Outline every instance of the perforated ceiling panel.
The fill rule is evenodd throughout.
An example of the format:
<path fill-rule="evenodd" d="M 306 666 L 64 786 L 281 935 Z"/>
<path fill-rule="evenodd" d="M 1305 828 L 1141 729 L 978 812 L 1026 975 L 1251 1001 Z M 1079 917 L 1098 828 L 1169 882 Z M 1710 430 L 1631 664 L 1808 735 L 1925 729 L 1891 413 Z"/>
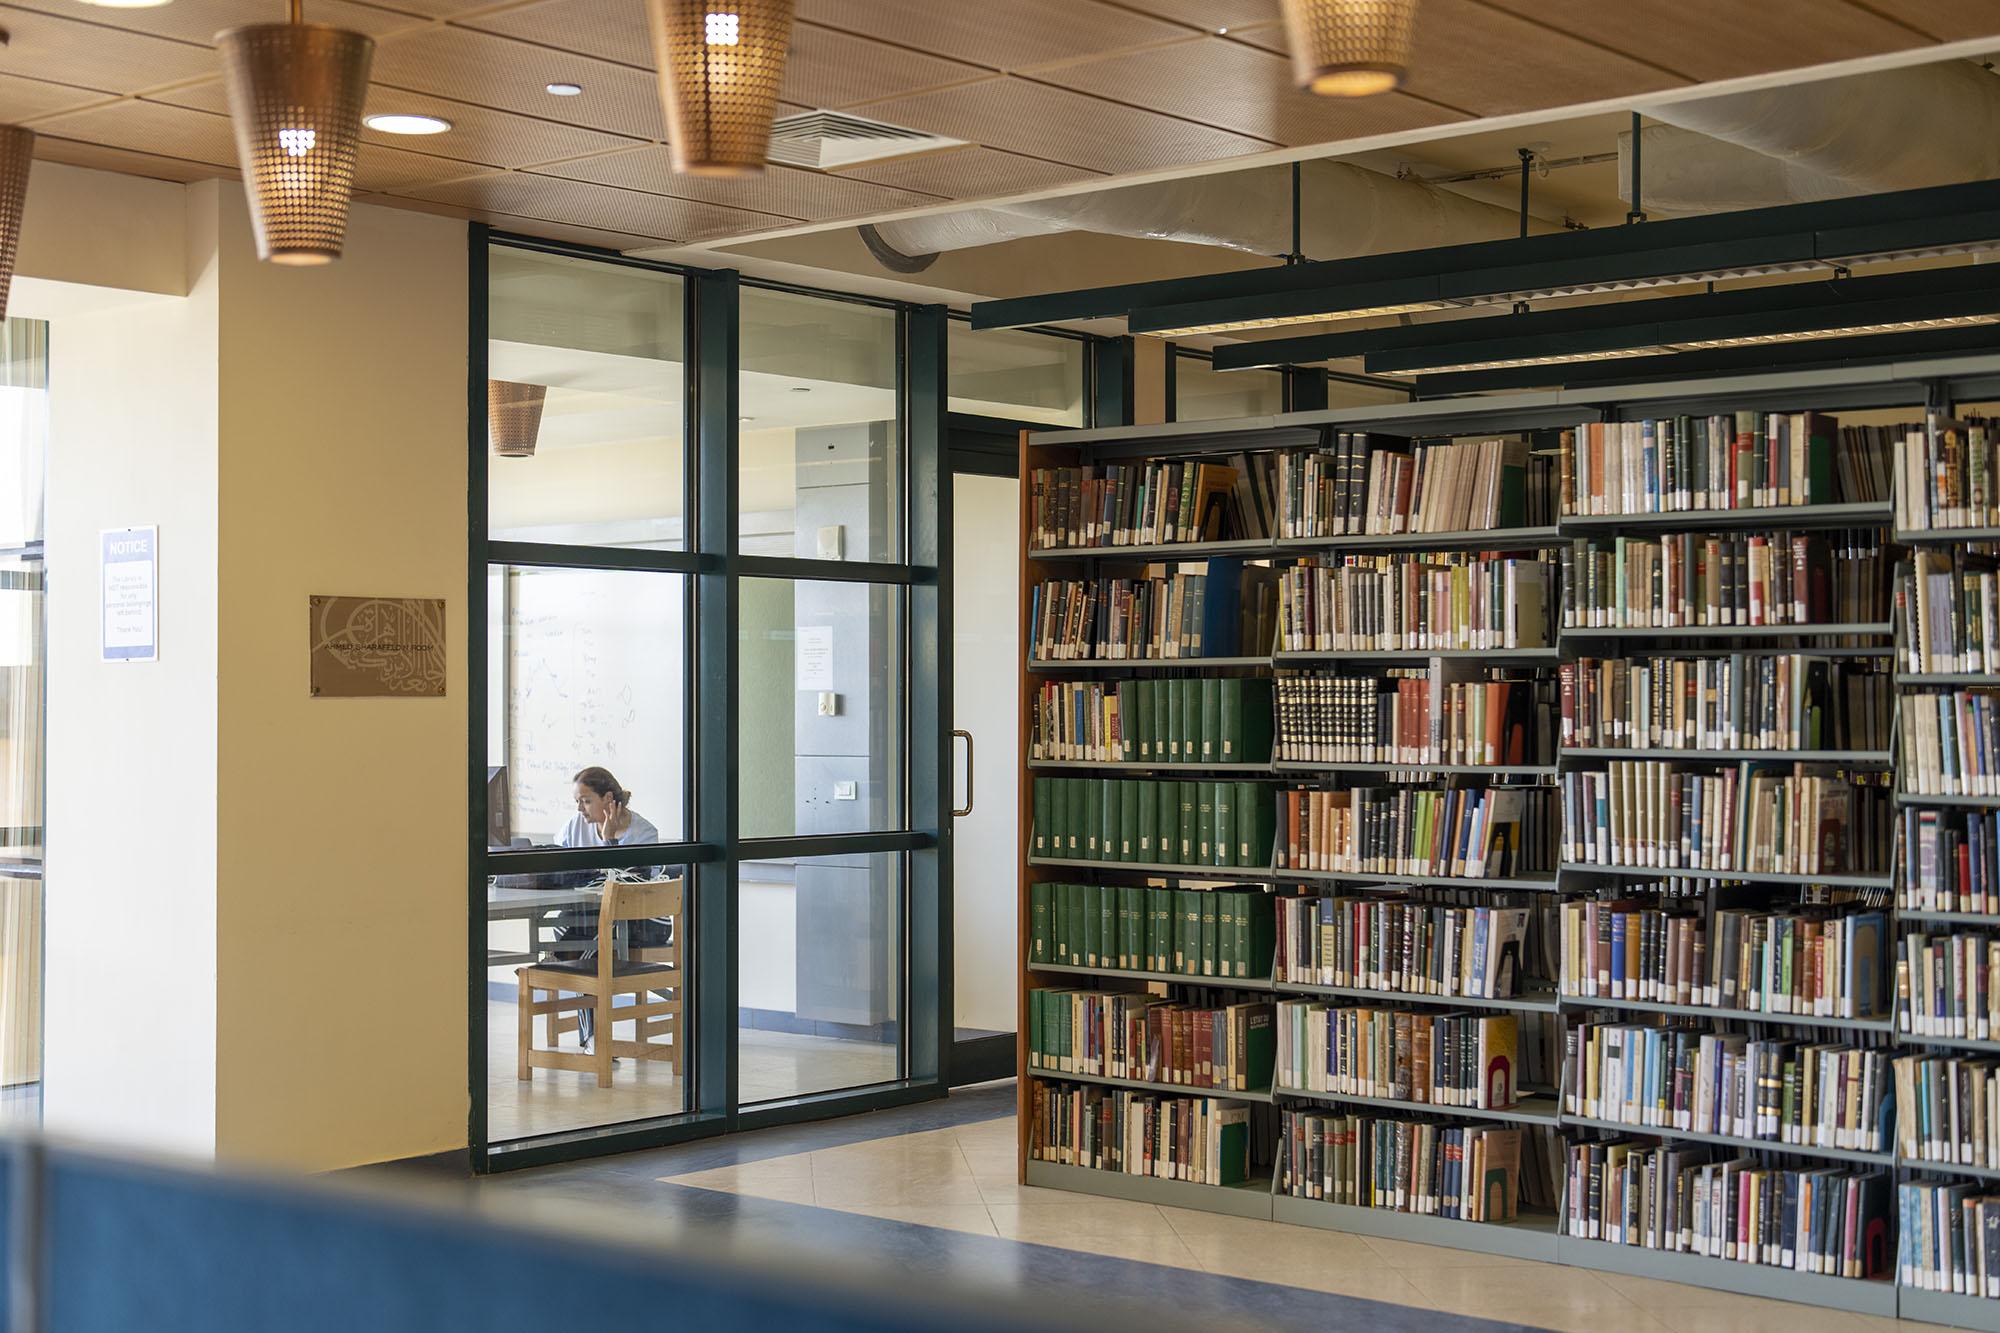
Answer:
<path fill-rule="evenodd" d="M 103 101 L 107 95 L 101 92 L 10 75 L 0 75 L 0 122 L 17 123 L 36 117 L 73 109 Z"/>
<path fill-rule="evenodd" d="M 1684 84 L 1688 80 L 1470 0 L 1422 0 L 1407 92 L 1481 116 L 1504 115 L 1547 107 L 1554 95 L 1567 104 L 1621 97 Z"/>
<path fill-rule="evenodd" d="M 1280 17 L 1278 0 L 1122 0 L 1128 7 L 1145 11 L 1163 18 L 1212 31 L 1220 27 L 1234 27 L 1253 23 L 1277 21 Z"/>
<path fill-rule="evenodd" d="M 1270 146 L 1263 141 L 1051 87 L 1010 78 L 880 103 L 870 108 L 870 115 L 898 124 L 1099 171 L 1122 172 L 1198 162 L 1256 152 Z"/>
<path fill-rule="evenodd" d="M 1905 26 L 1853 6 L 1817 0 L 1757 0 L 1767 22 L 1745 25 L 1741 0 L 1622 0 L 1614 7 L 1597 0 L 1491 0 L 1495 5 L 1534 22 L 1640 58 L 1694 80 L 1731 78 L 1777 67 L 1833 61 L 1874 51 L 1899 49 L 1921 44 L 1924 38 Z M 1984 4 L 1989 30 L 2000 30 L 2000 4 Z M 1910 8 L 1934 9 L 1927 3 Z M 1443 40 L 1433 33 L 1434 46 Z M 1425 38 L 1419 31 L 1419 51 Z"/>
<path fill-rule="evenodd" d="M 375 57 L 374 78 L 382 83 L 527 114 L 552 118 L 589 128 L 654 140 L 664 139 L 664 124 L 655 77 L 647 71 L 457 27 L 438 27 L 383 42 Z M 569 82 L 583 87 L 582 95 L 558 98 L 545 91 L 550 82 Z"/>
<path fill-rule="evenodd" d="M 411 149 L 463 162 L 498 167 L 516 168 L 634 146 L 639 140 L 515 114 L 375 83 L 370 89 L 366 114 L 402 113 L 435 115 L 452 123 L 452 131 L 440 135 L 416 137 L 387 134 L 363 127 L 363 140 L 388 147 Z M 209 83 L 158 93 L 158 100 L 226 114 L 220 83 Z"/>
<path fill-rule="evenodd" d="M 842 170 L 841 175 L 951 198 L 974 199 L 1047 188 L 1098 175 L 1086 169 L 981 147 L 970 146 L 863 164 Z"/>
<path fill-rule="evenodd" d="M 1929 37 L 1940 41 L 2000 36 L 2000 7 L 1987 0 L 1870 0 L 1872 9 Z"/>
<path fill-rule="evenodd" d="M 1298 145 L 1410 129 L 1464 118 L 1411 97 L 1394 94 L 1365 98 L 1322 98 L 1296 89 L 1288 59 L 1222 38 L 1208 37 L 1189 43 L 1073 64 L 1036 77 L 1114 101 L 1131 101 L 1139 89 L 1148 89 L 1152 104 L 1173 115 L 1194 118 L 1272 143 Z"/>
<path fill-rule="evenodd" d="M 672 173 L 667 149 L 656 147 L 596 157 L 545 168 L 551 174 L 770 214 L 779 219 L 820 220 L 886 212 L 939 202 L 937 196 L 915 193 L 829 174 L 778 165 L 768 166 L 759 178 L 731 180 L 683 176 Z"/>
<path fill-rule="evenodd" d="M 114 11 L 94 11 L 80 7 L 76 0 L 14 0 L 19 8 L 61 17 L 114 22 L 120 28 L 208 47 L 219 30 L 242 25 L 285 21 L 288 12 L 284 0 L 174 0 L 170 3 Z M 344 28 L 377 37 L 423 25 L 424 19 L 349 0 L 306 0 L 305 15 L 307 22 Z M 13 26 L 12 21 L 0 21 L 0 26 Z"/>
<path fill-rule="evenodd" d="M 1016 70 L 1190 35 L 1185 28 L 1093 0 L 799 0 L 799 19 L 993 69 Z"/>
<path fill-rule="evenodd" d="M 123 93 L 217 73 L 216 54 L 212 48 L 159 38 L 115 27 L 0 5 L 0 25 L 10 33 L 9 43 L 0 50 L 0 71 L 73 86 Z M 116 16 L 120 11 L 92 10 L 92 15 Z"/>
<path fill-rule="evenodd" d="M 543 218 L 666 240 L 690 240 L 762 230 L 774 224 L 770 216 L 567 179 L 521 173 L 508 173 L 404 191 L 413 196 L 533 218 Z"/>
<path fill-rule="evenodd" d="M 233 168 L 238 161 L 231 123 L 226 116 L 144 101 L 125 100 L 90 110 L 38 120 L 34 127 L 40 133 Z"/>
<path fill-rule="evenodd" d="M 145 154 L 62 138 L 47 133 L 38 133 L 36 151 L 37 161 L 50 161 L 99 170 L 124 173 L 162 180 L 190 182 L 235 174 L 206 164 L 175 158 Z"/>

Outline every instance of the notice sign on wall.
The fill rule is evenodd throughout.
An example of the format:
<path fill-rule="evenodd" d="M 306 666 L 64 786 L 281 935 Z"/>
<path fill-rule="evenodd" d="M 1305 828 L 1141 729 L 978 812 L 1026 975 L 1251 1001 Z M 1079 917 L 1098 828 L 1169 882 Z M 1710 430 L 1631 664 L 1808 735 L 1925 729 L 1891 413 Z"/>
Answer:
<path fill-rule="evenodd" d="M 440 599 L 332 596 L 310 596 L 310 693 L 315 697 L 443 697 L 446 692 L 446 602 Z"/>
<path fill-rule="evenodd" d="M 800 691 L 823 691 L 833 689 L 833 631 L 831 626 L 797 626 L 795 641 L 795 688 Z"/>
<path fill-rule="evenodd" d="M 157 530 L 154 526 L 101 531 L 101 659 L 105 661 L 148 661 L 157 660 Z"/>

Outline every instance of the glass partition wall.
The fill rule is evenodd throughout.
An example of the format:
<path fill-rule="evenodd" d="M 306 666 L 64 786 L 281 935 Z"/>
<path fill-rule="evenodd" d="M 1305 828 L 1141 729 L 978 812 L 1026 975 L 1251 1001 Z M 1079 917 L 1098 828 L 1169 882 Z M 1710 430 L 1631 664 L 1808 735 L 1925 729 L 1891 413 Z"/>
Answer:
<path fill-rule="evenodd" d="M 735 276 L 586 254 L 475 230 L 473 376 L 472 598 L 480 621 L 474 707 L 472 1138 L 476 1163 L 493 1170 L 941 1094 L 938 963 L 949 910 L 940 908 L 939 477 L 945 374 L 944 313 L 741 282 Z"/>

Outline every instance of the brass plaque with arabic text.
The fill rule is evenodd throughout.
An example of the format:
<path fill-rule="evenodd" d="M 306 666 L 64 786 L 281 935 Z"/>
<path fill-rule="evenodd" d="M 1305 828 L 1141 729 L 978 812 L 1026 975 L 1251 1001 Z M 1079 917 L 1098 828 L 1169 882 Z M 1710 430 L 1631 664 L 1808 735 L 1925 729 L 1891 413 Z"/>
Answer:
<path fill-rule="evenodd" d="M 310 596 L 310 690 L 312 697 L 383 697 L 436 698 L 446 694 L 446 603 L 444 599 L 335 596 Z"/>

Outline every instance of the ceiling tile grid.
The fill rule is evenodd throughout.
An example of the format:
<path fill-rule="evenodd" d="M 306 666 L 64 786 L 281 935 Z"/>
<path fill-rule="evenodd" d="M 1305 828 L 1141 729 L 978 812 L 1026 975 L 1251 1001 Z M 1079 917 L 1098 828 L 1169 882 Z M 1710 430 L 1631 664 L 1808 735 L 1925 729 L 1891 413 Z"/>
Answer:
<path fill-rule="evenodd" d="M 1486 0 L 1489 4 L 1537 24 L 1670 69 L 1689 80 L 1708 81 L 1754 74 L 1776 67 L 1808 65 L 1923 44 L 1924 38 L 1907 27 L 1842 0 L 1758 0 L 1763 22 L 1744 24 L 1741 0 L 1622 0 L 1614 7 L 1597 0 Z M 1986 4 L 1989 19 L 2000 19 L 2000 5 Z M 1988 30 L 2000 32 L 2000 22 L 1991 22 Z"/>
<path fill-rule="evenodd" d="M 977 146 L 968 146 L 923 153 L 843 168 L 840 175 L 953 199 L 976 199 L 1049 188 L 1103 174 L 1082 168 Z"/>
<path fill-rule="evenodd" d="M 173 82 L 215 74 L 217 54 L 210 47 L 157 37 L 104 22 L 88 22 L 9 5 L 0 5 L 0 28 L 6 28 L 11 39 L 0 51 L 0 72 L 103 91 L 127 94 Z M 98 14 L 114 19 L 129 11 L 97 10 Z"/>
<path fill-rule="evenodd" d="M 692 177 L 673 173 L 669 149 L 661 145 L 642 149 L 592 157 L 547 168 L 549 174 L 796 219 L 816 221 L 887 212 L 941 202 L 939 197 L 831 174 L 771 163 L 757 179 L 737 180 Z"/>
<path fill-rule="evenodd" d="M 120 10 L 112 21 L 119 28 L 192 44 L 211 45 L 217 33 L 240 25 L 286 22 L 287 9 L 282 0 L 174 0 L 170 3 Z M 423 26 L 424 19 L 346 0 L 308 0 L 305 17 L 310 22 L 350 29 L 379 39 L 393 33 Z M 74 17 L 87 11 L 79 9 L 77 0 L 13 0 L 16 7 L 59 17 Z"/>
<path fill-rule="evenodd" d="M 1544 109 L 1555 103 L 1570 104 L 1630 96 L 1685 84 L 1686 79 L 1473 0 L 1422 0 L 1405 92 L 1483 117 Z"/>
<path fill-rule="evenodd" d="M 1189 43 L 1112 56 L 1036 74 L 1036 79 L 1122 103 L 1149 105 L 1157 110 L 1277 144 L 1304 145 L 1412 129 L 1463 118 L 1442 108 L 1397 93 L 1357 100 L 1317 97 L 1295 88 L 1289 59 L 1218 37 L 1205 37 Z"/>
<path fill-rule="evenodd" d="M 0 74 L 0 123 L 18 124 L 63 111 L 73 110 L 105 101 L 109 95 L 104 92 L 7 74 Z"/>
<path fill-rule="evenodd" d="M 1207 161 L 1269 149 L 1268 142 L 1022 79 L 1007 78 L 888 101 L 869 108 L 871 115 L 900 125 L 1103 172 L 1139 171 Z"/>
<path fill-rule="evenodd" d="M 432 27 L 386 42 L 377 50 L 373 78 L 385 84 L 524 114 L 557 118 L 582 127 L 650 140 L 663 140 L 665 131 L 656 80 L 648 71 L 456 26 Z M 582 95 L 559 97 L 545 91 L 551 82 L 569 82 L 583 87 Z"/>
<path fill-rule="evenodd" d="M 510 172 L 403 190 L 395 193 L 473 208 L 632 234 L 652 239 L 684 242 L 764 230 L 794 220 L 540 174 Z"/>
<path fill-rule="evenodd" d="M 799 0 L 797 13 L 800 21 L 835 28 L 918 52 L 923 52 L 996 70 L 1018 70 L 1163 41 L 1181 40 L 1191 35 L 1185 27 L 1096 0 Z"/>

